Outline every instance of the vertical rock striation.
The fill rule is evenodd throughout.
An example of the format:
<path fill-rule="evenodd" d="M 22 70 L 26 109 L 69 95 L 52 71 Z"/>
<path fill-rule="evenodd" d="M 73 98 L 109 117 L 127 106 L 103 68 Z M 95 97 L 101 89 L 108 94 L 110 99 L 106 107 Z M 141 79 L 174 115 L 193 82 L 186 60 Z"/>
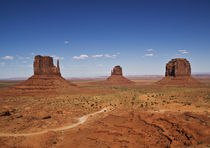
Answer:
<path fill-rule="evenodd" d="M 166 68 L 165 77 L 161 80 L 156 83 L 159 84 L 164 85 L 181 86 L 200 86 L 203 84 L 201 83 L 192 77 L 191 76 L 191 67 L 189 61 L 185 59 L 181 58 L 175 58 L 177 59 L 173 59 L 166 64 Z"/>
<path fill-rule="evenodd" d="M 191 76 L 191 67 L 189 61 L 185 60 L 187 59 L 178 58 L 177 59 L 173 59 L 166 64 L 166 69 L 165 76 L 175 76 L 173 77 L 180 76 Z"/>
<path fill-rule="evenodd" d="M 59 65 L 59 60 L 57 60 L 57 66 L 58 67 L 54 66 L 53 61 L 53 57 L 46 56 L 42 56 L 39 55 L 35 56 L 34 63 L 34 75 L 57 75 L 61 76 Z"/>

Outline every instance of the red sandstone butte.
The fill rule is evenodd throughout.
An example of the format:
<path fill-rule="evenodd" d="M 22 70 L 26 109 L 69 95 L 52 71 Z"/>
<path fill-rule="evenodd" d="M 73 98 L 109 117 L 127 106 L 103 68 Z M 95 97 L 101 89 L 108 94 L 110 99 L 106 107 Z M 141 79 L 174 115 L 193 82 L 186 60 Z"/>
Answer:
<path fill-rule="evenodd" d="M 176 76 L 174 77 L 179 76 L 191 76 L 191 67 L 189 61 L 185 60 L 187 59 L 176 58 L 178 59 L 173 59 L 166 64 L 166 71 L 165 76 Z"/>
<path fill-rule="evenodd" d="M 106 84 L 117 85 L 126 84 L 130 84 L 135 83 L 130 80 L 124 77 L 122 71 L 122 67 L 118 65 L 119 66 L 115 66 L 111 72 L 111 76 L 106 79 L 105 82 Z"/>
<path fill-rule="evenodd" d="M 121 75 L 122 77 L 122 67 L 118 66 L 115 66 L 111 72 L 111 76 L 114 75 Z"/>
<path fill-rule="evenodd" d="M 194 86 L 199 85 L 197 86 L 203 85 L 200 82 L 191 77 L 191 67 L 189 61 L 183 58 L 175 58 L 177 59 L 173 59 L 166 64 L 166 68 L 165 77 L 161 80 L 157 82 L 157 84 L 166 85 L 170 85 L 187 86 Z"/>
<path fill-rule="evenodd" d="M 59 65 L 59 60 L 57 60 L 57 66 L 58 67 L 54 66 L 53 62 L 53 58 L 48 56 L 43 56 L 37 55 L 36 57 L 35 55 L 34 64 L 34 75 L 57 75 L 61 76 Z"/>
<path fill-rule="evenodd" d="M 33 68 L 34 66 L 34 75 L 22 83 L 19 84 L 13 87 L 12 89 L 19 93 L 24 95 L 25 94 L 29 93 L 29 94 L 33 93 L 35 94 L 40 93 L 57 92 L 61 92 L 65 90 L 71 90 L 78 89 L 75 84 L 72 83 L 64 79 L 61 75 L 59 65 L 59 60 L 57 60 L 57 68 L 53 63 L 53 57 L 47 56 L 43 56 L 37 55 L 36 57 L 35 55 L 34 63 Z"/>

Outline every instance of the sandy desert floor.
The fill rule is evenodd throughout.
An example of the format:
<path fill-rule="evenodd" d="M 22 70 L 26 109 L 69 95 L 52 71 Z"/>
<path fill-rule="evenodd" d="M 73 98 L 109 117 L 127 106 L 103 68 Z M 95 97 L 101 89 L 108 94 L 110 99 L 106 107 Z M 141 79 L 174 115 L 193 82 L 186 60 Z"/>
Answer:
<path fill-rule="evenodd" d="M 92 86 L 92 82 L 86 81 L 75 81 L 76 84 L 90 90 L 85 92 L 43 95 L 39 94 L 35 95 L 19 96 L 0 96 L 0 147 L 5 148 L 29 148 L 46 148 L 53 147 L 62 148 L 69 147 L 89 148 L 98 147 L 103 148 L 110 147 L 108 148 L 129 147 L 127 148 L 143 147 L 210 147 L 210 113 L 210 79 L 205 79 L 199 80 L 206 84 L 201 87 L 168 87 L 153 85 L 157 80 L 137 80 L 135 85 L 114 86 L 102 85 L 96 83 Z M 5 87 L 6 82 L 4 82 L 2 87 Z M 9 82 L 10 87 L 13 83 Z"/>

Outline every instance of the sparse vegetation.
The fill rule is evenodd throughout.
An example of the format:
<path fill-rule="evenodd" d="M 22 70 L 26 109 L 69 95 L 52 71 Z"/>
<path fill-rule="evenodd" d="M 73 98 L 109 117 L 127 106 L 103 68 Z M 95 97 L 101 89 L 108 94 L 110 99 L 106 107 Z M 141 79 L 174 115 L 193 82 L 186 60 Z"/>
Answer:
<path fill-rule="evenodd" d="M 63 94 L 41 95 L 29 96 L 1 97 L 0 107 L 0 131 L 5 132 L 23 132 L 42 131 L 40 130 L 56 127 L 77 122 L 77 118 L 82 116 L 99 110 L 107 106 L 112 106 L 121 110 L 132 110 L 152 112 L 149 116 L 153 117 L 153 112 L 154 112 L 171 111 L 181 113 L 194 111 L 208 115 L 209 113 L 210 89 L 208 85 L 204 87 L 158 87 L 154 85 L 142 85 L 140 82 L 135 85 L 111 86 L 106 85 L 104 86 L 91 85 L 88 83 L 82 83 L 78 82 L 78 84 L 82 84 L 83 88 L 90 88 L 93 90 L 103 90 L 103 93 L 90 92 L 73 94 L 69 93 Z M 136 134 L 134 130 L 130 129 L 126 132 L 130 135 Z M 190 117 L 186 119 L 187 123 L 196 118 L 188 116 Z M 199 146 L 206 142 L 198 142 Z M 128 120 L 131 122 L 136 119 L 132 118 Z M 155 142 L 161 145 L 161 141 Z M 57 145 L 58 141 L 52 143 Z M 202 124 L 206 125 L 206 121 Z"/>

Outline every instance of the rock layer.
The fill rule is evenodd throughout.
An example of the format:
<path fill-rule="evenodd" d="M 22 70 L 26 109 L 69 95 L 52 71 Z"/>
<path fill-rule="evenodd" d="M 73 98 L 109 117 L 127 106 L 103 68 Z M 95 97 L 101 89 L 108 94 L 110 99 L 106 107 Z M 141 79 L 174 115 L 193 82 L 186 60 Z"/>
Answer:
<path fill-rule="evenodd" d="M 18 84 L 13 88 L 23 94 L 26 93 L 42 93 L 55 92 L 59 92 L 64 90 L 68 90 L 69 88 L 76 87 L 76 85 L 64 79 L 63 77 L 55 75 L 34 75 L 22 83 Z"/>

